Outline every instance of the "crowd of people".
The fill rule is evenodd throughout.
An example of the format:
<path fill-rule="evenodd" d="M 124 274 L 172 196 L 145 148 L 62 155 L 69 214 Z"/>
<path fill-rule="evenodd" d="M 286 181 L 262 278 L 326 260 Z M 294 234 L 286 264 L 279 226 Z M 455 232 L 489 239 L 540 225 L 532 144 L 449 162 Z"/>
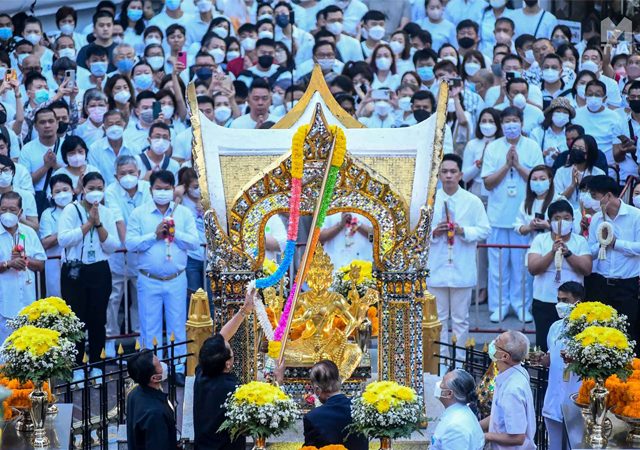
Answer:
<path fill-rule="evenodd" d="M 601 3 L 582 21 L 581 36 L 575 36 L 536 0 L 514 9 L 508 0 L 430 0 L 422 1 L 335 0 L 267 1 L 245 0 L 166 0 L 158 11 L 151 0 L 101 1 L 97 4 L 91 22 L 83 28 L 72 5 L 58 9 L 54 26 L 47 30 L 35 15 L 0 15 L 0 338 L 7 337 L 5 322 L 36 297 L 36 272 L 44 273 L 46 296 L 63 296 L 87 325 L 89 362 L 97 361 L 104 346 L 109 357 L 115 355 L 114 341 L 104 338 L 121 333 L 123 296 L 127 295 L 131 328 L 148 348 L 165 333 L 185 339 L 186 295 L 204 286 L 205 234 L 197 175 L 191 164 L 191 133 L 184 86 L 194 82 L 199 110 L 209 120 L 224 127 L 268 129 L 301 99 L 316 63 L 340 107 L 368 127 L 404 127 L 422 122 L 434 112 L 441 82 L 448 82 L 447 141 L 436 199 L 428 284 L 435 294 L 446 340 L 449 318 L 459 343 L 467 338 L 473 287 L 480 286 L 478 301 L 488 300 L 490 320 L 497 323 L 513 313 L 523 322 L 535 321 L 537 345 L 546 350 L 549 330 L 559 317 L 556 293 L 561 282 L 585 283 L 587 296 L 615 306 L 637 325 L 640 261 L 640 186 L 628 183 L 628 203 L 619 199 L 621 187 L 638 175 L 638 134 L 640 130 L 640 33 L 600 35 Z M 334 260 L 371 259 L 371 222 L 355 213 L 331 215 L 320 238 Z M 267 248 L 276 257 L 282 250 L 284 225 L 276 223 L 267 234 Z M 612 226 L 614 237 L 603 247 L 596 230 L 603 220 Z M 476 265 L 477 244 L 489 243 L 489 250 L 480 250 Z"/>

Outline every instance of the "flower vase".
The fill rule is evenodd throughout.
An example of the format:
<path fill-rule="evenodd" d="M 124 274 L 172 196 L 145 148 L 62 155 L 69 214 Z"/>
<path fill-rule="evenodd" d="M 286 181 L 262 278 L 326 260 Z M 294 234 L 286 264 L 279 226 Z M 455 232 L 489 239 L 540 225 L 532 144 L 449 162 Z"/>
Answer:
<path fill-rule="evenodd" d="M 607 411 L 607 401 L 608 391 L 604 386 L 604 379 L 598 378 L 593 389 L 590 392 L 590 400 L 589 409 L 591 414 L 592 428 L 589 438 L 589 443 L 593 449 L 601 449 L 606 447 L 607 441 L 604 430 Z"/>
<path fill-rule="evenodd" d="M 266 450 L 266 438 L 262 437 L 255 437 L 254 440 L 254 445 L 253 450 Z"/>
<path fill-rule="evenodd" d="M 45 425 L 45 421 L 48 409 L 48 397 L 47 393 L 43 391 L 43 381 L 34 381 L 34 390 L 29 394 L 30 402 L 31 400 L 30 414 L 34 427 L 34 433 L 32 441 L 33 448 L 47 448 L 49 445 L 49 441 L 46 435 Z"/>
<path fill-rule="evenodd" d="M 386 437 L 384 438 L 380 438 L 380 450 L 391 450 L 392 448 L 391 441 L 392 443 L 391 438 Z"/>

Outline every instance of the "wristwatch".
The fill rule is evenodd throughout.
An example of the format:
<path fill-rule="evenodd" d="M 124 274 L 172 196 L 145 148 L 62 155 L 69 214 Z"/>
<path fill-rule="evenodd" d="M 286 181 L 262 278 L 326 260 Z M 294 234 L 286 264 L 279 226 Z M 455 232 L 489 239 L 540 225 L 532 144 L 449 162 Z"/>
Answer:
<path fill-rule="evenodd" d="M 567 258 L 573 255 L 572 251 L 568 250 L 566 254 L 565 253 L 564 257 Z"/>
<path fill-rule="evenodd" d="M 103 227 L 103 226 L 101 223 L 99 224 L 94 225 L 95 228 L 98 229 Z"/>

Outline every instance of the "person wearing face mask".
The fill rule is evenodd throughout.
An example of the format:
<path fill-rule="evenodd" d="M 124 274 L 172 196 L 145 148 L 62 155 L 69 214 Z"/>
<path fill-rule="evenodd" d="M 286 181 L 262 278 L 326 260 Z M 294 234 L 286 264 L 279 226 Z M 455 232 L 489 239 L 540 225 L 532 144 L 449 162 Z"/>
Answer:
<path fill-rule="evenodd" d="M 559 97 L 552 100 L 548 107 L 544 111 L 544 119 L 540 127 L 537 127 L 532 130 L 530 137 L 539 144 L 543 152 L 544 159 L 547 166 L 552 167 L 559 154 L 567 150 L 567 146 L 565 132 L 566 127 L 575 116 L 575 111 L 566 97 Z"/>
<path fill-rule="evenodd" d="M 178 163 L 171 158 L 171 130 L 165 123 L 156 122 L 150 127 L 148 140 L 149 146 L 140 154 L 136 156 L 141 173 L 141 179 L 149 181 L 153 173 L 162 170 L 167 170 L 176 175 L 180 167 Z"/>
<path fill-rule="evenodd" d="M 124 142 L 135 154 L 139 154 L 145 149 L 148 144 L 148 139 L 150 127 L 155 121 L 153 111 L 153 105 L 155 102 L 155 94 L 150 91 L 143 91 L 136 96 L 134 113 L 130 116 L 128 125 L 125 128 L 123 135 Z"/>
<path fill-rule="evenodd" d="M 99 86 L 103 90 L 107 77 L 107 73 L 109 72 L 108 52 L 105 48 L 97 45 L 88 45 L 86 53 L 86 59 L 87 69 L 78 70 L 76 76 L 76 83 L 80 91 L 85 91 Z"/>
<path fill-rule="evenodd" d="M 361 48 L 365 59 L 368 60 L 379 43 L 384 43 L 383 39 L 385 35 L 386 16 L 382 12 L 375 10 L 369 10 L 362 18 L 363 27 L 361 31 L 362 35 L 366 39 L 361 42 Z"/>
<path fill-rule="evenodd" d="M 622 99 L 620 93 L 620 89 L 617 82 L 613 79 L 607 76 L 602 73 L 603 57 L 601 49 L 597 47 L 587 47 L 581 55 L 580 70 L 588 70 L 595 74 L 598 80 L 602 82 L 605 86 L 605 94 L 606 100 L 605 104 L 611 107 L 618 107 L 622 106 Z"/>
<path fill-rule="evenodd" d="M 514 107 L 523 112 L 522 132 L 526 136 L 530 136 L 532 131 L 544 121 L 544 115 L 538 107 L 534 106 L 527 101 L 529 89 L 529 83 L 523 78 L 514 78 L 507 81 L 506 88 L 507 97 L 505 102 L 495 106 L 496 109 L 503 110 L 508 107 Z"/>
<path fill-rule="evenodd" d="M 489 5 L 484 8 L 479 22 L 480 28 L 480 43 L 479 50 L 486 55 L 492 55 L 495 44 L 507 44 L 511 50 L 515 28 L 515 24 L 511 18 L 514 12 L 511 8 L 506 8 L 507 0 L 490 0 Z"/>
<path fill-rule="evenodd" d="M 395 91 L 398 87 L 400 83 L 400 77 L 396 72 L 395 56 L 391 47 L 387 44 L 379 44 L 372 53 L 370 66 L 374 74 L 374 79 L 371 88 L 374 89 L 387 88 Z"/>
<path fill-rule="evenodd" d="M 357 114 L 359 121 L 369 128 L 391 128 L 395 123 L 395 116 L 393 112 L 394 107 L 392 102 L 395 96 L 394 92 L 387 89 L 379 89 L 375 90 L 368 90 L 364 100 L 358 107 Z M 368 105 L 373 105 L 373 110 L 370 116 L 365 116 Z"/>
<path fill-rule="evenodd" d="M 239 307 L 235 315 L 215 334 L 205 340 L 199 352 L 195 376 L 193 397 L 194 443 L 196 448 L 207 450 L 217 449 L 242 450 L 246 449 L 246 438 L 243 434 L 232 441 L 228 431 L 218 431 L 225 418 L 226 409 L 224 405 L 229 394 L 237 388 L 240 382 L 234 373 L 234 351 L 229 342 L 254 309 L 254 297 L 259 294 L 255 289 L 247 291 L 243 305 Z"/>
<path fill-rule="evenodd" d="M 640 209 L 640 184 L 636 184 L 632 192 L 632 203 L 636 208 Z"/>
<path fill-rule="evenodd" d="M 160 13 L 155 15 L 148 23 L 147 26 L 156 26 L 162 30 L 166 30 L 171 25 L 175 23 L 182 25 L 187 29 L 191 23 L 196 21 L 193 15 L 185 13 L 182 7 L 183 0 L 165 0 L 165 7 Z"/>
<path fill-rule="evenodd" d="M 518 108 L 508 107 L 501 114 L 501 126 L 504 136 L 492 142 L 487 146 L 483 160 L 481 175 L 488 193 L 487 212 L 492 228 L 491 234 L 487 241 L 490 244 L 500 244 L 519 245 L 526 244 L 527 239 L 517 233 L 513 228 L 518 209 L 526 195 L 526 182 L 533 167 L 543 164 L 542 154 L 538 145 L 532 140 L 521 135 L 522 125 L 522 113 Z M 523 278 L 524 251 L 517 249 L 505 249 L 489 248 L 489 306 L 492 322 L 500 322 L 512 307 L 522 322 L 526 319 L 523 315 Z"/>
<path fill-rule="evenodd" d="M 496 366 L 498 373 L 496 377 L 490 415 L 479 422 L 485 434 L 485 442 L 492 444 L 491 448 L 502 449 L 534 450 L 536 446 L 534 442 L 534 437 L 536 430 L 536 416 L 528 371 L 522 365 L 528 355 L 530 344 L 529 339 L 519 331 L 509 330 L 502 333 L 490 343 L 488 352 L 489 356 Z"/>
<path fill-rule="evenodd" d="M 139 179 L 140 173 L 135 157 L 128 154 L 121 154 L 115 161 L 115 180 L 106 187 L 105 194 L 105 205 L 117 213 L 118 217 L 116 224 L 121 245 L 121 249 L 125 247 L 126 237 L 126 226 L 133 209 L 151 200 L 149 182 Z M 139 320 L 137 294 L 138 256 L 136 252 L 122 253 L 114 253 L 109 259 L 109 264 L 112 276 L 112 290 L 107 311 L 106 333 L 109 337 L 121 334 L 121 325 L 119 317 L 119 312 L 125 289 L 129 289 L 130 294 L 128 299 L 129 314 L 132 332 L 139 332 Z M 108 340 L 105 350 L 108 358 L 116 356 L 116 344 L 114 340 Z M 129 283 L 125 285 L 125 275 Z"/>
<path fill-rule="evenodd" d="M 597 145 L 594 138 L 589 135 L 578 136 L 573 142 L 566 165 L 557 169 L 554 178 L 554 185 L 557 193 L 561 195 L 571 203 L 574 208 L 579 208 L 579 186 L 585 177 L 600 175 L 605 175 L 604 171 L 596 166 L 598 155 Z"/>
<path fill-rule="evenodd" d="M 550 38 L 554 28 L 557 24 L 557 20 L 554 15 L 540 7 L 538 0 L 525 0 L 523 7 L 513 11 L 512 19 L 517 24 L 516 29 L 516 37 L 525 34 L 530 34 L 537 38 L 542 37 Z"/>
<path fill-rule="evenodd" d="M 396 92 L 397 103 L 396 120 L 395 128 L 406 124 L 406 121 L 413 118 L 411 99 L 413 95 L 417 92 L 416 86 L 412 84 L 402 83 Z"/>
<path fill-rule="evenodd" d="M 75 136 L 69 136 L 62 144 L 61 149 L 62 159 L 65 165 L 54 172 L 53 175 L 64 174 L 68 176 L 72 180 L 75 194 L 80 194 L 82 190 L 81 178 L 87 173 L 100 171 L 97 167 L 87 163 L 89 152 L 87 145 L 82 138 Z"/>
<path fill-rule="evenodd" d="M 426 89 L 431 90 L 435 83 L 435 77 L 434 68 L 438 58 L 436 53 L 431 49 L 425 49 L 419 50 L 413 55 L 413 62 L 421 82 L 421 89 Z"/>
<path fill-rule="evenodd" d="M 529 272 L 533 277 L 533 303 L 532 310 L 535 322 L 536 338 L 536 343 L 543 351 L 547 351 L 547 336 L 549 328 L 559 318 L 555 308 L 557 289 L 561 282 L 573 281 L 583 283 L 584 277 L 591 274 L 592 266 L 592 256 L 586 239 L 573 231 L 578 231 L 574 226 L 574 210 L 566 200 L 561 199 L 549 205 L 548 216 L 551 227 L 550 231 L 538 234 L 533 240 L 527 254 Z M 558 251 L 562 254 L 562 262 L 559 272 L 555 262 L 555 258 Z"/>
<path fill-rule="evenodd" d="M 629 137 L 629 127 L 621 121 L 618 114 L 605 106 L 607 100 L 605 84 L 599 80 L 594 80 L 587 83 L 585 92 L 586 96 L 586 106 L 577 109 L 574 123 L 583 126 L 595 139 L 599 149 L 605 154 L 609 165 L 617 164 L 619 168 L 620 183 L 624 183 L 628 176 L 637 174 L 637 164 L 631 156 L 631 152 L 635 152 L 635 143 Z"/>
<path fill-rule="evenodd" d="M 90 89 L 85 92 L 83 103 L 84 106 L 82 111 L 85 121 L 76 128 L 74 134 L 83 139 L 89 146 L 104 136 L 103 121 L 108 108 L 108 100 L 105 94 L 97 89 Z"/>
<path fill-rule="evenodd" d="M 640 345 L 638 323 L 638 278 L 640 274 L 640 210 L 623 202 L 618 196 L 619 188 L 613 179 L 604 175 L 591 177 L 588 187 L 591 197 L 600 204 L 600 211 L 593 215 L 589 229 L 588 241 L 593 258 L 593 274 L 584 281 L 588 298 L 596 299 L 615 308 L 618 312 L 627 316 L 630 325 L 629 335 L 636 343 L 635 352 L 638 356 Z M 598 241 L 597 229 L 604 220 L 606 214 L 606 220 L 613 228 L 613 241 L 605 246 Z M 599 251 L 602 245 L 605 249 L 604 259 L 599 259 Z"/>
<path fill-rule="evenodd" d="M 185 27 L 186 31 L 186 43 L 187 47 L 196 42 L 200 42 L 207 31 L 214 18 L 220 16 L 220 12 L 216 8 L 216 2 L 211 0 L 195 0 L 195 5 L 197 10 L 197 14 L 191 22 Z"/>
<path fill-rule="evenodd" d="M 0 296 L 4 301 L 0 302 L 0 339 L 6 339 L 11 331 L 7 324 L 7 320 L 15 318 L 20 310 L 36 300 L 36 272 L 43 271 L 46 255 L 34 229 L 19 222 L 19 218 L 22 214 L 22 197 L 16 192 L 3 192 L 0 198 Z M 23 246 L 24 251 L 17 251 L 16 242 Z"/>
<path fill-rule="evenodd" d="M 35 196 L 35 192 L 30 174 L 26 167 L 19 163 L 15 162 L 15 172 L 13 180 L 13 184 L 15 188 L 28 192 Z M 0 155 L 3 156 L 10 157 L 9 140 L 6 136 L 0 133 Z"/>
<path fill-rule="evenodd" d="M 346 33 L 345 24 L 345 16 L 343 10 L 339 7 L 335 5 L 327 5 L 320 13 L 323 17 L 326 30 L 335 36 L 336 46 L 342 57 L 344 62 L 349 61 L 359 61 L 363 60 L 363 55 L 361 50 L 359 41 Z"/>
<path fill-rule="evenodd" d="M 456 32 L 456 28 L 454 24 L 444 18 L 444 3 L 440 0 L 427 0 L 425 3 L 427 17 L 418 22 L 421 28 L 429 31 L 432 38 L 432 48 L 439 49 L 445 44 L 457 45 Z"/>
<path fill-rule="evenodd" d="M 51 206 L 44 211 L 41 217 L 40 222 L 39 234 L 42 245 L 46 252 L 47 258 L 44 266 L 46 286 L 46 296 L 61 296 L 60 275 L 62 249 L 58 242 L 58 222 L 63 209 L 74 200 L 72 180 L 65 174 L 52 176 L 51 181 Z"/>
<path fill-rule="evenodd" d="M 572 372 L 567 371 L 567 362 L 563 357 L 566 347 L 564 318 L 568 316 L 578 303 L 584 300 L 584 286 L 576 281 L 565 281 L 557 288 L 557 302 L 555 306 L 556 312 L 559 319 L 553 323 L 549 329 L 546 342 L 548 350 L 540 362 L 542 366 L 549 368 L 548 386 L 545 395 L 542 411 L 548 435 L 548 450 L 562 450 L 564 426 L 563 419 L 562 404 L 570 401 L 570 396 L 580 389 L 581 380 Z"/>
<path fill-rule="evenodd" d="M 122 112 L 118 110 L 113 109 L 104 114 L 103 127 L 105 136 L 95 142 L 89 147 L 89 151 L 87 157 L 88 164 L 96 168 L 103 176 L 107 185 L 111 185 L 115 181 L 114 168 L 117 157 L 124 155 L 134 155 L 134 153 L 125 142 L 123 136 L 126 123 Z"/>
<path fill-rule="evenodd" d="M 572 90 L 572 106 L 577 109 L 577 108 L 586 106 L 586 87 L 587 83 L 593 80 L 597 79 L 593 73 L 587 70 L 580 70 L 576 75 L 576 79 L 573 85 Z"/>
<path fill-rule="evenodd" d="M 297 65 L 301 64 L 312 57 L 312 50 L 314 43 L 314 39 L 311 34 L 296 26 L 293 19 L 294 12 L 291 4 L 286 1 L 280 1 L 274 5 L 275 33 L 275 40 L 284 43 L 294 56 Z M 300 15 L 296 12 L 296 18 L 300 19 Z M 304 9 L 298 8 L 302 10 L 302 14 L 304 14 Z"/>
<path fill-rule="evenodd" d="M 629 104 L 629 109 L 628 114 L 624 119 L 627 123 L 629 131 L 630 140 L 636 144 L 636 150 L 631 153 L 633 154 L 638 155 L 637 147 L 638 137 L 640 134 L 640 81 L 633 81 L 628 89 L 627 99 Z"/>
<path fill-rule="evenodd" d="M 571 90 L 566 88 L 565 83 L 562 77 L 564 73 L 561 58 L 555 54 L 548 54 L 543 59 L 541 67 L 542 72 L 541 73 L 542 82 L 541 86 L 543 98 L 543 107 L 547 108 L 553 99 L 570 96 Z"/>
<path fill-rule="evenodd" d="M 17 192 L 21 196 L 23 205 L 22 214 L 20 217 L 20 222 L 31 227 L 36 231 L 38 231 L 39 225 L 37 208 L 34 196 L 31 192 L 19 189 L 14 184 L 16 170 L 15 163 L 9 158 L 5 156 L 0 156 L 0 194 L 13 191 Z"/>
<path fill-rule="evenodd" d="M 84 175 L 82 182 L 83 187 L 82 199 L 67 205 L 61 213 L 58 223 L 58 243 L 63 249 L 61 276 L 61 290 L 62 296 L 86 327 L 90 346 L 88 354 L 91 363 L 100 361 L 100 355 L 105 345 L 105 329 L 107 305 L 112 288 L 111 274 L 107 258 L 120 247 L 113 212 L 102 204 L 104 197 L 104 180 L 98 172 L 91 172 Z M 75 345 L 78 351 L 77 362 L 80 366 L 85 350 L 85 341 L 81 340 Z M 90 377 L 102 375 L 102 371 L 96 367 L 90 371 Z M 80 380 L 84 375 L 80 369 L 74 372 L 74 380 Z"/>
<path fill-rule="evenodd" d="M 268 83 L 261 79 L 255 79 L 250 87 L 247 102 L 250 108 L 250 112 L 234 119 L 229 126 L 231 128 L 242 128 L 253 129 L 257 128 L 266 121 L 270 121 L 277 122 L 277 117 L 273 116 L 268 112 L 271 105 L 271 92 Z"/>
<path fill-rule="evenodd" d="M 175 177 L 170 171 L 160 170 L 151 174 L 150 183 L 152 200 L 134 209 L 128 220 L 126 234 L 126 247 L 129 252 L 139 252 L 138 267 L 139 272 L 137 289 L 142 346 L 152 345 L 154 339 L 161 343 L 163 339 L 163 316 L 166 323 L 166 336 L 174 335 L 177 342 L 186 342 L 185 320 L 187 315 L 186 306 L 187 278 L 185 273 L 188 252 L 197 250 L 199 246 L 198 232 L 191 212 L 185 207 L 174 202 Z M 178 384 L 184 385 L 184 364 L 176 366 Z M 186 345 L 181 345 L 176 347 L 176 354 L 181 355 L 186 354 Z M 173 220 L 173 227 L 170 227 L 169 219 Z"/>
<path fill-rule="evenodd" d="M 445 374 L 442 380 L 435 382 L 434 397 L 442 403 L 445 409 L 440 418 L 434 432 L 430 448 L 434 450 L 482 450 L 485 444 L 484 434 L 476 416 L 475 409 L 478 400 L 475 381 L 469 373 L 462 369 L 455 369 Z"/>
<path fill-rule="evenodd" d="M 46 73 L 51 70 L 54 54 L 47 46 L 42 45 L 43 39 L 43 27 L 41 22 L 36 16 L 27 16 L 24 22 L 23 37 L 33 45 L 33 51 L 30 53 L 37 58 L 41 62 L 42 68 Z"/>
<path fill-rule="evenodd" d="M 127 418 L 127 441 L 130 449 L 143 449 L 178 450 L 176 425 L 174 415 L 174 411 L 167 394 L 162 391 L 162 383 L 166 381 L 168 373 L 167 365 L 159 360 L 152 350 L 144 349 L 127 360 L 127 370 L 130 377 L 137 385 L 127 396 L 126 404 Z"/>

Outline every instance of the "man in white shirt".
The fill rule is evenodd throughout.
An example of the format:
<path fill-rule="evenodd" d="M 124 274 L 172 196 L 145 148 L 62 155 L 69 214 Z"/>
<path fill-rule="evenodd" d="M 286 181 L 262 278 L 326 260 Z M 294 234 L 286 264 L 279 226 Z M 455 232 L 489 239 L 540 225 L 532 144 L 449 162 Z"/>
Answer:
<path fill-rule="evenodd" d="M 551 38 L 551 34 L 557 23 L 556 17 L 548 11 L 546 11 L 538 5 L 538 0 L 524 0 L 525 5 L 522 8 L 514 10 L 511 17 L 516 25 L 515 34 L 516 38 L 523 34 L 530 34 L 537 38 L 543 37 L 546 38 Z"/>
<path fill-rule="evenodd" d="M 274 12 L 275 24 L 275 40 L 284 43 L 292 53 L 295 46 L 295 52 L 294 57 L 296 64 L 300 64 L 306 60 L 312 57 L 312 50 L 314 43 L 314 39 L 311 34 L 295 26 L 292 17 L 292 7 L 288 2 L 280 1 L 275 6 Z"/>
<path fill-rule="evenodd" d="M 607 105 L 616 108 L 622 106 L 622 98 L 620 93 L 620 89 L 617 82 L 613 79 L 608 77 L 602 73 L 603 55 L 599 47 L 589 47 L 581 54 L 580 66 L 580 70 L 589 70 L 595 74 L 599 81 L 603 82 L 606 88 L 605 92 Z"/>
<path fill-rule="evenodd" d="M 176 23 L 181 25 L 188 29 L 189 25 L 194 19 L 194 17 L 184 12 L 181 7 L 182 0 L 166 0 L 164 10 L 158 14 L 157 14 L 149 21 L 148 26 L 154 25 L 159 27 L 161 30 L 165 30 L 172 24 Z"/>
<path fill-rule="evenodd" d="M 614 179 L 603 175 L 592 177 L 587 186 L 592 198 L 600 203 L 600 211 L 593 215 L 589 229 L 589 244 L 593 258 L 593 274 L 584 281 L 588 299 L 596 299 L 615 308 L 618 312 L 627 316 L 630 327 L 629 334 L 636 342 L 636 355 L 639 349 L 638 316 L 638 278 L 640 274 L 640 210 L 621 201 L 617 196 L 619 189 Z M 605 246 L 598 240 L 597 231 L 604 218 L 606 213 L 606 222 L 613 227 L 613 241 Z M 600 259 L 599 254 L 603 246 L 605 250 L 604 259 Z"/>
<path fill-rule="evenodd" d="M 105 206 L 118 211 L 122 219 L 116 222 L 119 237 L 123 248 L 125 248 L 126 238 L 126 228 L 129 217 L 134 209 L 151 201 L 149 182 L 139 179 L 140 173 L 136 158 L 130 155 L 119 155 L 114 164 L 115 170 L 115 181 L 108 185 L 105 192 Z M 112 274 L 112 290 L 107 311 L 107 317 L 106 332 L 108 336 L 120 335 L 119 312 L 121 301 L 127 287 L 131 285 L 129 301 L 126 306 L 130 306 L 129 314 L 132 332 L 139 332 L 139 324 L 137 294 L 137 263 L 138 255 L 134 251 L 125 255 L 121 253 L 114 253 L 109 259 L 109 264 Z M 111 339 L 107 344 L 106 349 L 107 357 L 115 357 L 115 342 Z M 129 283 L 125 284 L 125 272 Z"/>
<path fill-rule="evenodd" d="M 534 436 L 536 431 L 536 417 L 533 396 L 530 385 L 530 378 L 528 372 L 522 365 L 529 352 L 529 339 L 521 332 L 510 330 L 499 335 L 489 346 L 488 354 L 498 369 L 498 374 L 495 379 L 495 386 L 491 408 L 491 414 L 480 422 L 485 434 L 485 442 L 492 444 L 491 448 L 495 450 L 535 450 Z"/>
<path fill-rule="evenodd" d="M 519 235 L 512 227 L 521 203 L 525 200 L 526 181 L 532 168 L 544 163 L 539 146 L 532 140 L 521 135 L 522 125 L 522 111 L 509 106 L 502 111 L 501 118 L 504 137 L 494 141 L 487 146 L 481 173 L 488 196 L 487 212 L 492 229 L 487 244 L 523 245 L 528 243 L 527 238 Z M 524 271 L 524 251 L 519 249 L 509 249 L 489 248 L 489 306 L 492 322 L 500 322 L 512 307 L 521 320 L 531 322 L 532 318 L 527 310 L 522 317 L 524 294 L 522 290 Z"/>
<path fill-rule="evenodd" d="M 501 62 L 502 70 L 502 80 L 500 86 L 492 86 L 488 88 L 484 97 L 486 106 L 500 104 L 506 101 L 506 89 L 507 77 L 523 78 L 524 69 L 522 57 L 514 54 L 511 54 L 504 57 Z M 540 88 L 534 84 L 529 84 L 527 102 L 542 109 L 543 101 L 542 94 Z"/>
<path fill-rule="evenodd" d="M 361 48 L 365 59 L 369 59 L 372 55 L 374 50 L 380 43 L 384 43 L 383 39 L 386 33 L 385 27 L 386 23 L 385 15 L 382 12 L 374 10 L 369 10 L 362 18 L 363 27 L 362 27 L 361 32 L 362 36 L 366 36 L 366 39 L 361 42 Z"/>
<path fill-rule="evenodd" d="M 123 113 L 118 110 L 110 110 L 104 115 L 103 127 L 105 136 L 92 144 L 88 153 L 88 163 L 98 168 L 100 172 L 103 176 L 107 185 L 109 185 L 115 181 L 115 162 L 117 157 L 121 155 L 134 155 L 136 154 L 125 145 L 123 136 L 126 123 Z"/>
<path fill-rule="evenodd" d="M 19 222 L 19 218 L 22 213 L 22 201 L 20 195 L 15 192 L 7 192 L 0 197 L 0 300 L 0 341 L 4 342 L 10 333 L 6 323 L 7 319 L 14 318 L 21 309 L 36 300 L 36 278 L 35 271 L 43 271 L 46 258 L 44 250 L 37 235 L 33 229 Z"/>
<path fill-rule="evenodd" d="M 136 108 L 132 111 L 136 114 L 130 114 L 128 125 L 125 129 L 123 136 L 128 148 L 135 154 L 141 153 L 148 144 L 147 140 L 149 133 L 149 129 L 154 122 L 153 113 L 153 105 L 155 102 L 155 94 L 151 91 L 141 91 L 136 98 Z"/>
<path fill-rule="evenodd" d="M 344 63 L 351 61 L 359 61 L 363 60 L 363 55 L 360 46 L 360 42 L 356 39 L 344 33 L 344 13 L 338 6 L 330 5 L 323 10 L 322 14 L 324 18 L 324 27 L 335 36 L 336 42 L 336 46 Z"/>
<path fill-rule="evenodd" d="M 488 6 L 489 6 L 486 0 L 450 0 L 446 5 L 444 14 L 445 19 L 457 26 L 462 20 L 469 19 L 478 24 L 481 22 L 483 10 Z"/>
<path fill-rule="evenodd" d="M 523 78 L 514 78 L 507 81 L 506 91 L 507 97 L 504 103 L 495 106 L 495 109 L 502 110 L 509 106 L 517 108 L 523 112 L 523 124 L 522 131 L 525 136 L 529 136 L 532 130 L 540 125 L 544 119 L 544 115 L 538 107 L 532 105 L 527 102 L 529 86 L 529 83 Z"/>
<path fill-rule="evenodd" d="M 63 165 L 62 157 L 60 149 L 61 143 L 57 135 L 58 121 L 53 110 L 46 108 L 42 108 L 36 112 L 34 119 L 35 127 L 38 132 L 38 138 L 31 141 L 24 146 L 19 157 L 19 163 L 26 167 L 30 171 L 36 194 L 36 202 L 38 206 L 38 214 L 40 215 L 48 205 L 46 201 L 47 184 L 54 171 Z"/>
<path fill-rule="evenodd" d="M 168 125 L 158 122 L 153 124 L 149 130 L 149 135 L 148 140 L 149 146 L 141 153 L 135 157 L 138 162 L 138 166 L 142 175 L 141 178 L 148 181 L 153 173 L 162 170 L 170 170 L 176 178 L 179 168 L 179 164 L 170 157 L 171 151 L 171 130 Z"/>
<path fill-rule="evenodd" d="M 165 170 L 152 173 L 150 181 L 153 202 L 148 202 L 134 209 L 129 218 L 127 229 L 126 247 L 129 252 L 139 252 L 138 267 L 139 271 L 138 284 L 138 297 L 141 337 L 143 346 L 152 347 L 154 337 L 158 342 L 162 342 L 163 323 L 163 308 L 166 325 L 167 338 L 173 333 L 177 342 L 186 342 L 186 330 L 185 325 L 187 313 L 186 308 L 187 280 L 185 272 L 188 251 L 197 249 L 199 245 L 199 238 L 194 218 L 187 208 L 173 202 L 175 179 L 172 173 Z M 175 348 L 178 355 L 186 355 L 186 344 Z M 182 382 L 184 375 L 184 366 L 180 365 L 176 370 L 182 374 Z M 171 233 L 170 220 L 173 220 L 173 234 Z"/>
<path fill-rule="evenodd" d="M 256 79 L 253 82 L 249 90 L 247 101 L 250 108 L 250 112 L 235 119 L 231 122 L 230 128 L 254 129 L 259 128 L 261 124 L 267 121 L 277 122 L 277 117 L 269 115 L 269 109 L 271 105 L 271 92 L 268 85 L 264 80 Z"/>
<path fill-rule="evenodd" d="M 186 28 L 187 33 L 186 40 L 186 47 L 190 46 L 194 42 L 200 43 L 214 17 L 218 17 L 222 14 L 215 8 L 215 3 L 210 0 L 196 0 L 195 2 L 198 12 L 198 16 L 192 19 Z"/>
<path fill-rule="evenodd" d="M 448 342 L 448 323 L 451 316 L 453 334 L 456 336 L 459 345 L 465 345 L 468 336 L 469 324 L 469 309 L 473 287 L 477 284 L 476 250 L 478 242 L 487 238 L 491 229 L 482 201 L 473 194 L 459 187 L 462 176 L 462 159 L 456 154 L 445 154 L 441 163 L 439 178 L 443 188 L 437 190 L 433 217 L 438 223 L 432 232 L 429 265 L 429 277 L 427 281 L 430 291 L 436 298 L 439 319 L 442 323 L 441 342 Z M 449 231 L 454 235 L 449 237 Z M 449 240 L 453 241 L 450 247 Z"/>
<path fill-rule="evenodd" d="M 368 10 L 367 6 L 359 0 L 340 0 L 336 1 L 336 5 L 342 9 L 344 13 L 344 30 L 346 34 L 355 37 L 358 32 L 358 26 L 361 22 L 363 16 Z"/>
<path fill-rule="evenodd" d="M 371 222 L 366 218 L 358 214 L 344 213 L 335 213 L 327 216 L 319 238 L 320 242 L 329 256 L 336 269 L 347 266 L 354 260 L 358 260 L 373 261 L 373 247 L 370 237 L 372 238 L 373 228 Z"/>

